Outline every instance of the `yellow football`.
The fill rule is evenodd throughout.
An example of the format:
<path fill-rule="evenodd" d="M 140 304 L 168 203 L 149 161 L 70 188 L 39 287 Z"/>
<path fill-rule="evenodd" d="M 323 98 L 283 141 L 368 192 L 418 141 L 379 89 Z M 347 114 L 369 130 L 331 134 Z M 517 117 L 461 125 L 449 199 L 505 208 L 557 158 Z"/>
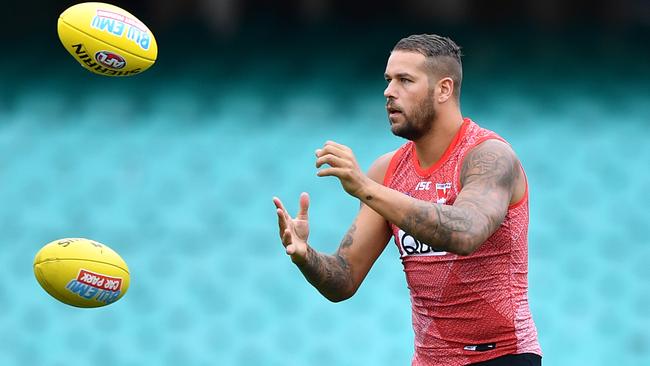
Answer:
<path fill-rule="evenodd" d="M 59 17 L 57 28 L 59 37 L 66 50 L 85 68 L 94 73 L 107 76 L 131 76 L 142 72 L 151 67 L 156 60 L 158 49 L 154 36 L 148 28 L 143 23 L 130 13 L 116 6 L 103 3 L 89 2 L 75 5 L 65 10 Z"/>
<path fill-rule="evenodd" d="M 64 303 L 77 307 L 88 308 L 105 306 L 118 300 L 127 292 L 130 282 L 129 270 L 124 260 L 114 251 L 108 247 L 95 241 L 81 238 L 67 238 L 54 241 L 47 244 L 37 253 L 34 262 L 34 271 L 37 281 L 50 295 Z"/>

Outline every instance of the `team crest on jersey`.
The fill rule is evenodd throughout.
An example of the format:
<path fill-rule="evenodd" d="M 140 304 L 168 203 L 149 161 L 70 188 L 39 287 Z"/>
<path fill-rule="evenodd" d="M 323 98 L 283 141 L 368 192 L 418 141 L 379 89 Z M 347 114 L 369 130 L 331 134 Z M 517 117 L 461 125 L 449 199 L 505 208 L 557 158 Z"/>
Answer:
<path fill-rule="evenodd" d="M 430 245 L 422 242 L 411 235 L 400 229 L 398 231 L 399 244 L 401 251 L 401 257 L 412 255 L 439 256 L 448 254 L 448 252 L 436 249 Z"/>
<path fill-rule="evenodd" d="M 436 187 L 437 200 L 436 203 L 441 204 L 445 204 L 447 201 L 449 192 L 450 192 L 452 185 L 452 183 L 448 182 L 446 183 L 436 183 L 435 187 Z"/>

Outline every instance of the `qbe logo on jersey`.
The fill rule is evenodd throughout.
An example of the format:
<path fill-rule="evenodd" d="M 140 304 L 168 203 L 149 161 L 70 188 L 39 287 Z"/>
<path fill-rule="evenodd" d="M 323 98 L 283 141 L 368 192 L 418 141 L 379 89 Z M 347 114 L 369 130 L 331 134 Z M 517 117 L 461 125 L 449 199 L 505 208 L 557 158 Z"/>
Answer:
<path fill-rule="evenodd" d="M 411 235 L 405 232 L 399 228 L 398 233 L 399 246 L 402 258 L 410 255 L 441 256 L 448 254 L 448 252 L 436 249 L 430 245 L 422 242 Z"/>

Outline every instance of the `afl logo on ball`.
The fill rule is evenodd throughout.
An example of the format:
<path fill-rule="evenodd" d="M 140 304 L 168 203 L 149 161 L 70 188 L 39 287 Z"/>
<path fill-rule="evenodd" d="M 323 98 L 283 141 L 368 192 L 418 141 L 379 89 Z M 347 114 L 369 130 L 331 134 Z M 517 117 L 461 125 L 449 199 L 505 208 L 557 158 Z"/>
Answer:
<path fill-rule="evenodd" d="M 96 61 L 105 66 L 114 69 L 121 69 L 125 67 L 126 63 L 125 59 L 121 56 L 115 53 L 108 51 L 100 51 L 95 54 Z"/>

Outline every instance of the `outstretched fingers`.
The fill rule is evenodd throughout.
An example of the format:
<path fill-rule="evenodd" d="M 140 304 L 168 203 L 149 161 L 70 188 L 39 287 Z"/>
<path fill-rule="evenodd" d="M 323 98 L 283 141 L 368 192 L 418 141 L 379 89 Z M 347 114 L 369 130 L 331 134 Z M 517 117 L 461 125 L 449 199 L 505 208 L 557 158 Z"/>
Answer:
<path fill-rule="evenodd" d="M 285 231 L 290 227 L 291 218 L 287 211 L 284 207 L 281 201 L 278 197 L 273 197 L 273 201 L 276 207 L 276 212 L 278 216 L 279 234 L 282 239 Z"/>
<path fill-rule="evenodd" d="M 302 220 L 308 220 L 308 213 L 310 198 L 309 199 L 309 194 L 305 192 L 302 192 L 300 196 L 299 203 L 300 208 L 297 217 L 297 219 Z"/>

